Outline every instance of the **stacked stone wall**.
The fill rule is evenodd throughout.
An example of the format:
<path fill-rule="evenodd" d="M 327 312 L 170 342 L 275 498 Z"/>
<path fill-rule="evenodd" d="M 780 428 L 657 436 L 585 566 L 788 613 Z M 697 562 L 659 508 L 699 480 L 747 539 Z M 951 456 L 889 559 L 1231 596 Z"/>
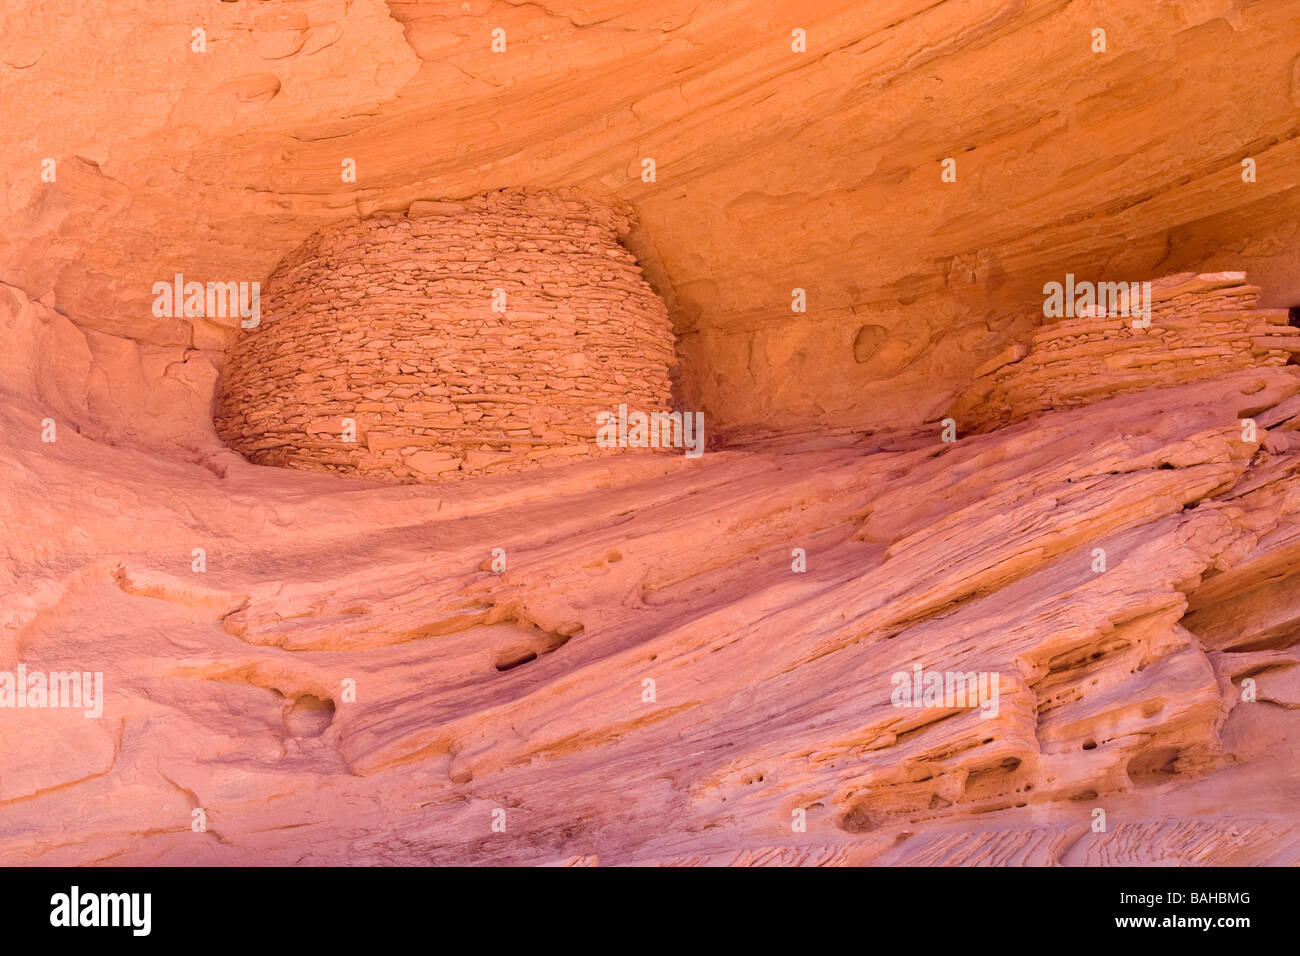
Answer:
<path fill-rule="evenodd" d="M 621 405 L 647 413 L 669 409 L 675 340 L 665 306 L 645 281 L 636 260 L 618 241 L 632 225 L 629 212 L 575 193 L 507 190 L 458 202 L 416 203 L 404 214 L 387 214 L 330 225 L 281 262 L 262 290 L 260 326 L 243 331 L 228 354 L 218 391 L 215 423 L 222 440 L 257 464 L 316 469 L 387 481 L 413 482 L 512 472 L 621 451 L 596 445 L 597 415 Z"/>
<path fill-rule="evenodd" d="M 1300 348 L 1300 329 L 1289 327 L 1287 310 L 1258 310 L 1258 288 L 1247 284 L 1244 273 L 1186 274 L 1150 281 L 1150 326 L 1134 327 L 1135 317 L 1103 312 L 1043 324 L 1028 345 L 1015 345 L 977 371 L 973 384 L 948 411 L 960 430 L 985 431 L 1024 419 L 1038 412 L 1088 404 L 1114 395 L 1172 386 L 1200 379 L 1214 378 L 1249 368 L 1285 365 Z"/>

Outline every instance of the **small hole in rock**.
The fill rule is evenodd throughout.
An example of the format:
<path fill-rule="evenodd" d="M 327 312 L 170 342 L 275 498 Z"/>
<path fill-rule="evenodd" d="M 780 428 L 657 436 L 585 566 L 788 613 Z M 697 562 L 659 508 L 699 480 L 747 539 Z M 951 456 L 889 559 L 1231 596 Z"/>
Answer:
<path fill-rule="evenodd" d="M 537 659 L 537 654 L 534 652 L 528 652 L 522 656 L 511 660 L 501 662 L 496 664 L 496 670 L 500 672 L 507 671 Z"/>
<path fill-rule="evenodd" d="M 296 699 L 285 716 L 284 721 L 286 730 L 291 736 L 308 738 L 320 736 L 329 726 L 335 714 L 335 703 L 328 699 L 323 700 L 313 695 L 304 695 Z"/>

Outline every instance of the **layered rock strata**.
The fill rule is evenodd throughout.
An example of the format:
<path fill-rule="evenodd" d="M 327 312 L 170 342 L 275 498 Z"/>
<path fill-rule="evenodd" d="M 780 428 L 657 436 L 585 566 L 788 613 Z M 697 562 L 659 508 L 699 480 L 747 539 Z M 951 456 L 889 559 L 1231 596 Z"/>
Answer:
<path fill-rule="evenodd" d="M 1024 419 L 1036 412 L 1078 406 L 1116 395 L 1218 377 L 1247 368 L 1285 365 L 1300 349 L 1300 329 L 1289 327 L 1286 309 L 1256 309 L 1259 288 L 1245 282 L 1245 273 L 1187 274 L 1167 276 L 1150 282 L 1149 321 L 1133 314 L 1138 307 L 1123 300 L 1119 308 L 1092 310 L 1092 314 L 1046 323 L 1036 332 L 1030 345 L 1015 344 L 977 370 L 973 385 L 956 400 L 948 413 L 962 430 L 984 431 Z"/>
<path fill-rule="evenodd" d="M 255 468 L 230 453 L 207 469 L 78 432 L 78 381 L 3 377 L 0 521 L 9 530 L 0 572 L 0 670 L 103 672 L 103 713 L 0 708 L 0 863 L 206 864 L 546 863 L 1087 865 L 1300 863 L 1299 705 L 1296 595 L 1300 593 L 1300 368 L 1262 365 L 1214 378 L 1108 398 L 943 444 L 934 428 L 681 457 L 624 455 L 565 468 L 441 485 L 370 486 L 297 470 Z M 997 706 L 897 706 L 897 675 L 925 672 L 998 675 Z M 15 334 L 45 334 L 44 355 L 62 357 L 59 315 L 1 289 L 0 320 Z M 58 419 L 58 441 L 42 441 L 43 419 Z M 489 553 L 507 551 L 509 568 L 493 574 Z M 1245 413 L 1259 426 L 1248 441 L 1238 424 Z"/>
<path fill-rule="evenodd" d="M 620 406 L 647 413 L 668 409 L 674 340 L 666 309 L 643 277 L 635 259 L 618 241 L 632 225 L 629 212 L 570 192 L 544 193 L 510 189 L 457 202 L 417 202 L 406 212 L 348 221 L 322 230 L 282 262 L 266 284 L 260 326 L 241 333 L 222 370 L 215 420 L 221 438 L 256 464 L 316 469 L 386 481 L 414 482 L 518 471 L 619 450 L 597 446 L 597 415 Z"/>

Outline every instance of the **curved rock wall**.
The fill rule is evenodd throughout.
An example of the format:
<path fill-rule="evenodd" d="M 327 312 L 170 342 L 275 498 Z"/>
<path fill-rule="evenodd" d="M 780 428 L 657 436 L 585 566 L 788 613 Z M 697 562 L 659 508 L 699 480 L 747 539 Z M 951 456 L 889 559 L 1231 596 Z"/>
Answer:
<path fill-rule="evenodd" d="M 665 307 L 647 284 L 634 258 L 617 240 L 631 227 L 628 213 L 577 194 L 506 190 L 460 202 L 416 203 L 407 212 L 344 222 L 321 230 L 282 262 L 263 289 L 260 326 L 244 332 L 230 351 L 218 391 L 216 425 L 223 440 L 257 464 L 321 469 L 382 480 L 421 481 L 520 470 L 618 450 L 596 446 L 597 414 L 623 405 L 647 412 L 669 408 L 674 339 Z"/>

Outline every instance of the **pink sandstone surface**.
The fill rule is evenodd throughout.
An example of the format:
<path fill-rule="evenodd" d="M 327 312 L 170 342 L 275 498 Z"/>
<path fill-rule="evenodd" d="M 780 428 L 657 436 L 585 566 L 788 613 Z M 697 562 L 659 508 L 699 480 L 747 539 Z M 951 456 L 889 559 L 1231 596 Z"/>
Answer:
<path fill-rule="evenodd" d="M 1300 861 L 1300 368 L 1288 308 L 1300 301 L 1299 8 L 1276 1 L 940 3 L 515 4 L 306 0 L 289 4 L 128 2 L 86 31 L 72 3 L 22 1 L 0 11 L 0 90 L 8 106 L 0 238 L 0 671 L 103 673 L 102 716 L 67 708 L 0 708 L 0 864 L 1294 865 Z M 594 413 L 618 404 L 705 414 L 710 444 L 702 457 L 593 447 Z M 152 288 L 174 276 L 263 283 L 262 325 L 241 329 L 239 315 L 154 315 Z M 1045 319 L 1042 286 L 1065 275 L 1152 283 L 1149 327 L 1109 311 Z M 916 669 L 998 675 L 997 707 L 898 706 L 895 678 Z M 343 417 L 357 421 L 357 442 L 334 438 Z M 1089 49 L 1096 26 L 1108 29 L 1108 52 Z"/>

